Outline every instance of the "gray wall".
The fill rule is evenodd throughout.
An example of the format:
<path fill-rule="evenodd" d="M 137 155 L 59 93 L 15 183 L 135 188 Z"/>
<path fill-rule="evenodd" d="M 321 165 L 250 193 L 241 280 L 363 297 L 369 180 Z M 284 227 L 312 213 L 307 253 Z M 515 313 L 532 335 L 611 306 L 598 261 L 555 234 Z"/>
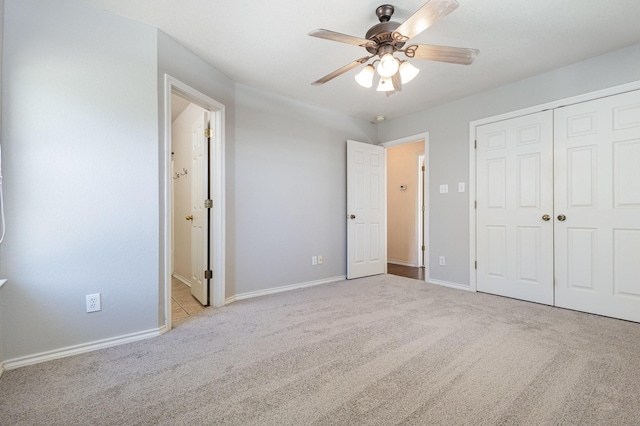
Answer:
<path fill-rule="evenodd" d="M 268 288 L 302 283 L 346 275 L 346 139 L 352 139 L 375 144 L 377 130 L 376 125 L 243 86 L 238 84 L 236 91 L 236 246 L 237 270 L 235 294 L 243 294 Z M 315 255 L 324 255 L 323 265 L 311 266 L 311 257 Z"/>
<path fill-rule="evenodd" d="M 430 137 L 429 197 L 430 207 L 430 278 L 457 284 L 469 285 L 469 212 L 468 193 L 457 193 L 457 182 L 469 182 L 469 122 L 475 120 L 578 95 L 634 81 L 640 80 L 640 43 L 617 51 L 507 85 L 460 100 L 378 125 L 380 141 L 387 141 L 427 131 Z M 439 194 L 439 184 L 449 184 L 449 194 Z M 438 266 L 439 255 L 446 255 L 447 266 Z"/>
<path fill-rule="evenodd" d="M 11 325 L 3 330 L 3 352 L 5 360 L 112 337 L 157 328 L 158 284 L 158 130 L 156 71 L 156 30 L 72 1 L 6 0 L 5 8 L 2 128 L 7 232 L 2 248 L 0 275 L 7 278 L 5 318 L 11 318 Z M 102 293 L 102 312 L 85 313 L 85 294 Z"/>
<path fill-rule="evenodd" d="M 0 76 L 2 73 L 2 66 L 4 30 L 4 0 L 0 0 Z M 4 359 L 2 346 L 3 325 L 5 321 L 3 313 L 3 307 L 5 304 L 2 290 L 0 290 L 0 364 Z M 2 82 L 0 78 L 0 117 L 1 115 L 1 94 Z M 1 138 L 1 132 L 2 126 L 0 122 L 0 150 L 2 142 Z M 2 369 L 0 366 L 0 370 Z"/>
<path fill-rule="evenodd" d="M 468 206 L 466 195 L 450 192 L 446 198 L 434 192 L 440 183 L 468 181 L 468 121 L 593 90 L 640 79 L 640 45 L 380 125 L 375 125 L 236 84 L 160 31 L 70 0 L 6 0 L 2 89 L 2 135 L 8 236 L 0 249 L 0 275 L 11 280 L 4 290 L 4 317 L 12 320 L 3 330 L 2 351 L 6 360 L 156 329 L 164 321 L 161 252 L 163 233 L 161 168 L 164 163 L 164 76 L 165 72 L 225 105 L 226 119 L 226 297 L 339 276 L 346 273 L 345 258 L 345 139 L 374 143 L 429 131 L 431 147 L 431 264 L 438 255 L 447 255 L 447 267 L 432 267 L 431 277 L 455 283 L 468 284 Z M 85 294 L 103 293 L 103 311 L 90 314 L 85 313 Z M 325 261 L 322 266 L 311 266 L 310 256 L 322 254 Z"/>
<path fill-rule="evenodd" d="M 226 296 L 334 277 L 345 274 L 345 140 L 351 138 L 375 144 L 378 131 L 374 125 L 245 87 L 236 88 L 235 83 L 158 30 L 70 0 L 7 0 L 3 80 L 3 136 L 5 153 L 5 176 L 8 234 L 1 248 L 0 276 L 11 279 L 3 292 L 7 304 L 3 318 L 11 318 L 11 327 L 5 327 L 2 344 L 4 359 L 15 361 L 41 353 L 156 329 L 164 322 L 161 242 L 164 238 L 162 167 L 164 163 L 164 74 L 168 74 L 225 105 L 226 195 Z M 103 311 L 86 314 L 84 295 L 97 292 L 103 295 Z M 310 256 L 324 254 L 325 264 L 311 269 Z M 241 105 L 241 112 L 236 114 L 236 101 Z"/>

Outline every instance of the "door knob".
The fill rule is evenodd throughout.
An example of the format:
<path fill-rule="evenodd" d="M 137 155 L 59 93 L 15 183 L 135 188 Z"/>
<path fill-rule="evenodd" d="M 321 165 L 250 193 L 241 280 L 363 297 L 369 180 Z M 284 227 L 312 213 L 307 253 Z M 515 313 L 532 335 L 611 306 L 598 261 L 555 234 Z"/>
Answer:
<path fill-rule="evenodd" d="M 347 215 L 347 218 L 350 219 L 354 219 L 357 217 L 354 215 Z"/>
<path fill-rule="evenodd" d="M 186 216 L 186 220 L 191 220 L 192 222 L 193 218 L 193 215 L 188 215 L 190 216 Z"/>
<path fill-rule="evenodd" d="M 550 219 L 550 216 L 547 214 L 546 214 L 542 216 L 542 220 L 547 221 L 551 220 Z"/>
<path fill-rule="evenodd" d="M 561 214 L 562 215 L 558 215 L 557 219 L 560 221 L 564 221 L 566 220 L 566 216 Z"/>

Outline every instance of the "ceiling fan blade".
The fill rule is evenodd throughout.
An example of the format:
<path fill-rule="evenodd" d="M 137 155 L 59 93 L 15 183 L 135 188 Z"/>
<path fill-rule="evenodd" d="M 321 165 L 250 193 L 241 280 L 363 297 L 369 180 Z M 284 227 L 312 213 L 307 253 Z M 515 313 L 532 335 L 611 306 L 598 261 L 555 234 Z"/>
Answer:
<path fill-rule="evenodd" d="M 319 79 L 311 84 L 315 86 L 319 86 L 352 69 L 368 61 L 372 56 L 364 57 L 354 61 L 331 73 Z"/>
<path fill-rule="evenodd" d="M 419 34 L 443 17 L 449 14 L 459 6 L 458 0 L 430 0 L 411 16 L 394 31 L 392 35 L 393 39 L 398 42 L 405 42 Z"/>
<path fill-rule="evenodd" d="M 309 33 L 310 36 L 340 42 L 360 46 L 365 47 L 369 45 L 375 45 L 375 43 L 370 40 L 360 38 L 324 29 L 317 29 Z"/>
<path fill-rule="evenodd" d="M 405 55 L 410 58 L 422 59 L 436 61 L 458 64 L 468 65 L 472 63 L 480 51 L 476 49 L 430 45 L 417 44 L 409 46 L 405 50 Z"/>

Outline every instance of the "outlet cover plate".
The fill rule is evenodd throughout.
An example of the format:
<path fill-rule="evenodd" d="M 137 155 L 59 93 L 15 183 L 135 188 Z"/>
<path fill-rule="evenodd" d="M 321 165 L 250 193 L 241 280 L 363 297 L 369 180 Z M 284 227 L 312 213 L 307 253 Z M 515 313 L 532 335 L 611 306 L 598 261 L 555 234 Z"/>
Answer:
<path fill-rule="evenodd" d="M 94 294 L 86 295 L 86 313 L 100 311 L 101 309 L 101 297 L 100 293 L 98 293 Z"/>

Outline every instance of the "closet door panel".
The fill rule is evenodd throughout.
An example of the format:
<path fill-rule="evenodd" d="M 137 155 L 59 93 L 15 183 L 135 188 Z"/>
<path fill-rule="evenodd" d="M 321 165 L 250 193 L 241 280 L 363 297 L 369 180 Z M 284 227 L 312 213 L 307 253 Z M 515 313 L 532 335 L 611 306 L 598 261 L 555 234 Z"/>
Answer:
<path fill-rule="evenodd" d="M 640 91 L 636 91 L 560 108 L 554 111 L 554 166 L 555 184 L 554 191 L 556 306 L 640 322 L 640 210 L 640 105 Z"/>
<path fill-rule="evenodd" d="M 477 184 L 477 287 L 479 291 L 547 304 L 553 304 L 553 221 L 544 221 L 543 216 L 552 214 L 553 206 L 552 111 L 538 113 L 477 127 L 477 148 L 476 152 Z"/>

